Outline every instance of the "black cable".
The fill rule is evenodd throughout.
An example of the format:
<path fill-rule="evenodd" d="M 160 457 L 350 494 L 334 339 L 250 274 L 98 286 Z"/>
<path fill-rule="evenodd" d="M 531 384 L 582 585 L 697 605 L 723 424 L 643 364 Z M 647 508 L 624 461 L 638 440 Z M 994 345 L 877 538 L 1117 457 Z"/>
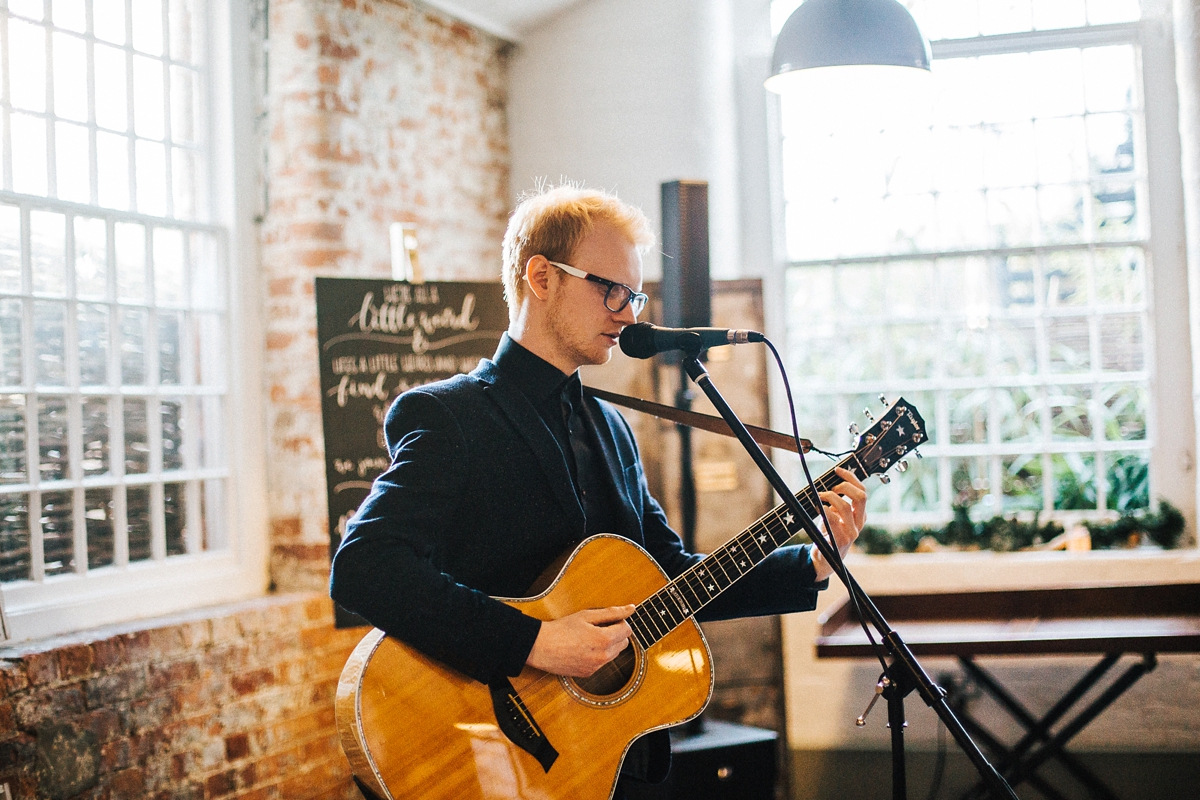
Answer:
<path fill-rule="evenodd" d="M 780 355 L 773 343 L 764 336 L 763 340 L 774 356 L 785 388 L 794 438 L 809 490 L 813 493 L 833 556 L 830 566 L 838 575 L 846 586 L 855 611 L 855 615 L 880 663 L 885 674 L 890 674 L 886 658 L 880 643 L 876 642 L 861 610 L 856 593 L 851 587 L 851 580 L 825 512 L 824 504 L 820 499 L 801 445 L 794 401 L 787 373 Z M 817 451 L 829 455 L 823 451 Z"/>

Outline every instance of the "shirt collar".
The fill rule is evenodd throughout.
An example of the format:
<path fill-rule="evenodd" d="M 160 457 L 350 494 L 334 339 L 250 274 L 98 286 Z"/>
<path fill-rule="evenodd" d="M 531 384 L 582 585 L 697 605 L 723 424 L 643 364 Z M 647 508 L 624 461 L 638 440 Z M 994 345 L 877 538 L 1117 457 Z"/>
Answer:
<path fill-rule="evenodd" d="M 556 399 L 560 397 L 563 389 L 570 381 L 579 382 L 578 371 L 566 376 L 559 369 L 519 344 L 505 332 L 492 359 L 503 372 L 515 382 L 524 394 L 535 404 L 541 404 L 552 397 Z"/>

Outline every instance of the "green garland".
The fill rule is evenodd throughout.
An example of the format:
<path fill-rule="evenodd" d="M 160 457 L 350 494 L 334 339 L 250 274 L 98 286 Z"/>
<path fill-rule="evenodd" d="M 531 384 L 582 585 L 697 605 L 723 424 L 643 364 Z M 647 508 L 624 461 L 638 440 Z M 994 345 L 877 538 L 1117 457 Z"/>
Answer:
<path fill-rule="evenodd" d="M 1046 543 L 1063 533 L 1063 527 L 1055 521 L 1039 524 L 1036 516 L 1031 523 L 999 516 L 980 522 L 971 522 L 967 506 L 953 506 L 954 518 L 943 528 L 913 528 L 895 533 L 873 526 L 864 527 L 856 544 L 868 554 L 883 555 L 899 552 L 915 552 L 922 541 L 930 539 L 939 546 L 964 550 L 990 550 L 1000 552 L 1010 552 Z M 1108 549 L 1136 546 L 1141 543 L 1143 535 L 1162 548 L 1170 550 L 1179 546 L 1184 530 L 1184 517 L 1178 510 L 1164 499 L 1157 514 L 1142 511 L 1125 514 L 1112 523 L 1084 522 L 1091 536 L 1092 549 Z"/>

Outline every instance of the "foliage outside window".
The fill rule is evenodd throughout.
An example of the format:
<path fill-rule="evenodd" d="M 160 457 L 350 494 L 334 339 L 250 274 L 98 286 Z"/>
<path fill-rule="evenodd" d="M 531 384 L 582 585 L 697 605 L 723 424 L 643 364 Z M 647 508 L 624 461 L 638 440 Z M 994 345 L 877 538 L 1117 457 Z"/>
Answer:
<path fill-rule="evenodd" d="M 816 119 L 802 98 L 783 98 L 781 106 L 783 195 L 785 206 L 788 349 L 805 436 L 842 450 L 850 445 L 849 422 L 862 423 L 863 408 L 878 409 L 877 395 L 904 396 L 923 412 L 931 438 L 920 459 L 870 495 L 871 520 L 892 530 L 939 528 L 965 516 L 978 523 L 1001 515 L 1033 520 L 1094 519 L 1148 511 L 1153 496 L 1152 319 L 1148 309 L 1149 250 L 1148 183 L 1136 1 L 1115 0 L 1004 2 L 906 2 L 934 44 L 932 120 L 880 129 L 838 128 Z M 796 2 L 776 2 L 773 15 L 780 25 Z"/>

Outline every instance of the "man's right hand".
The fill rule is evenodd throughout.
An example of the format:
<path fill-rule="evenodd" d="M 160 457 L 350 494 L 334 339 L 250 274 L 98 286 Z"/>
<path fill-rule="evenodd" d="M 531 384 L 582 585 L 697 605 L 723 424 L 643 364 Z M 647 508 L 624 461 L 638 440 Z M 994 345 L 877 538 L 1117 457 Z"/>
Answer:
<path fill-rule="evenodd" d="M 526 663 L 531 666 L 549 673 L 572 677 L 589 677 L 605 664 L 611 661 L 628 645 L 632 630 L 624 620 L 634 612 L 636 605 L 627 605 L 593 609 L 586 609 L 556 620 L 544 621 Z"/>

